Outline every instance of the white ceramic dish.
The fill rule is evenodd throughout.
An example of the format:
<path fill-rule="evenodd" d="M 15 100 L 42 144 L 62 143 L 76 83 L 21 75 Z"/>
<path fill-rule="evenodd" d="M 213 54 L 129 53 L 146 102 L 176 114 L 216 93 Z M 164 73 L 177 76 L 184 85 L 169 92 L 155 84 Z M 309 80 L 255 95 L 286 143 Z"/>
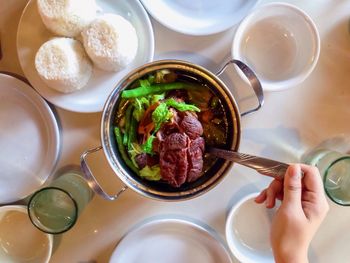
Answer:
<path fill-rule="evenodd" d="M 267 209 L 264 205 L 256 204 L 253 199 L 260 193 L 253 193 L 244 197 L 233 206 L 228 215 L 226 222 L 226 239 L 229 247 L 233 254 L 240 262 L 247 263 L 273 263 L 274 261 L 269 239 L 271 222 L 272 217 L 275 212 L 275 209 Z"/>
<path fill-rule="evenodd" d="M 175 0 L 141 0 L 141 1 L 149 13 L 158 21 L 165 26 L 175 31 L 186 34 L 193 35 L 207 35 L 217 33 L 228 29 L 238 23 L 256 4 L 259 0 L 241 0 L 237 1 L 225 0 L 210 1 L 206 0 Z"/>
<path fill-rule="evenodd" d="M 318 31 L 314 23 L 306 13 L 293 5 L 278 2 L 264 5 L 256 9 L 241 22 L 236 31 L 232 46 L 232 57 L 243 61 L 253 69 L 261 81 L 264 90 L 275 91 L 281 90 L 298 85 L 306 79 L 311 73 L 315 67 L 319 57 L 320 49 L 320 40 Z"/>
<path fill-rule="evenodd" d="M 227 251 L 224 245 L 211 233 L 203 227 L 193 222 L 181 219 L 157 219 L 143 224 L 129 232 L 120 242 L 110 258 L 110 263 L 152 263 L 156 262 L 169 263 L 191 263 L 195 262 L 208 263 L 232 263 L 229 251 Z"/>
<path fill-rule="evenodd" d="M 0 208 L 0 262 L 6 263 L 7 262 L 45 263 L 48 263 L 51 256 L 53 244 L 53 236 L 40 231 L 32 225 L 27 213 L 27 208 L 24 206 L 4 206 Z"/>
<path fill-rule="evenodd" d="M 9 75 L 0 74 L 0 165 L 1 169 L 0 178 L 0 204 L 13 202 L 23 198 L 35 191 L 43 184 L 53 171 L 57 162 L 60 152 L 61 141 L 57 121 L 50 107 L 40 96 L 35 90 L 26 83 Z"/>
<path fill-rule="evenodd" d="M 138 34 L 139 40 L 139 48 L 135 59 L 128 67 L 116 73 L 103 71 L 94 67 L 93 74 L 87 85 L 82 90 L 72 93 L 66 94 L 58 92 L 48 87 L 40 78 L 35 68 L 34 61 L 36 53 L 40 46 L 45 42 L 54 36 L 46 28 L 42 22 L 37 10 L 36 0 L 31 0 L 25 8 L 19 23 L 17 35 L 17 50 L 21 66 L 27 78 L 34 88 L 46 99 L 58 107 L 77 112 L 96 112 L 101 111 L 108 96 L 122 77 L 131 70 L 148 62 L 152 61 L 154 53 L 154 39 L 152 26 L 146 11 L 138 0 L 118 1 L 98 0 L 96 1 L 103 11 L 121 15 L 131 22 L 134 26 Z"/>

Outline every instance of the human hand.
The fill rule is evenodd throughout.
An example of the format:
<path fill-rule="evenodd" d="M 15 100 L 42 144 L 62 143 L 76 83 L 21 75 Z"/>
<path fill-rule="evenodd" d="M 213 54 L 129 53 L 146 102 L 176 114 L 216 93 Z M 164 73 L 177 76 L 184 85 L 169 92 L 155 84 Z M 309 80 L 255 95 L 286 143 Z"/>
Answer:
<path fill-rule="evenodd" d="M 302 164 L 289 165 L 283 182 L 276 180 L 272 181 L 268 188 L 262 191 L 255 199 L 256 203 L 261 203 L 265 202 L 267 208 L 271 208 L 275 206 L 276 199 L 282 200 L 281 206 L 278 209 L 273 219 L 270 238 L 273 251 L 276 262 L 308 262 L 307 253 L 309 245 L 313 237 L 329 210 L 329 206 L 324 193 L 321 177 L 317 168 Z M 301 172 L 302 170 L 304 174 L 302 179 Z"/>

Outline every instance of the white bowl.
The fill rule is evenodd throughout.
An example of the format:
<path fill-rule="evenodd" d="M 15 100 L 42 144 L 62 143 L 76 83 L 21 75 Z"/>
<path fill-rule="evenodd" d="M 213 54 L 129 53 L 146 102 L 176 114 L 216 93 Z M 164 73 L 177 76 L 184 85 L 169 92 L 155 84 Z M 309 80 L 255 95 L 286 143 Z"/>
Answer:
<path fill-rule="evenodd" d="M 242 1 L 222 0 L 211 1 L 205 0 L 194 0 L 190 1 L 186 0 L 141 0 L 142 3 L 153 18 L 170 29 L 184 34 L 197 36 L 214 34 L 226 30 L 239 23 L 253 7 L 257 4 L 258 0 L 246 0 Z"/>
<path fill-rule="evenodd" d="M 281 90 L 295 86 L 304 81 L 312 72 L 318 60 L 320 51 L 320 40 L 318 31 L 314 23 L 306 13 L 298 8 L 292 5 L 284 3 L 270 3 L 262 6 L 256 9 L 241 22 L 235 34 L 231 50 L 233 58 L 241 60 L 247 64 L 255 71 L 261 82 L 264 90 L 273 91 Z"/>
<path fill-rule="evenodd" d="M 31 222 L 28 216 L 26 206 L 13 205 L 11 206 L 4 206 L 0 207 L 0 262 L 15 262 L 38 263 L 48 263 L 51 256 L 53 244 L 53 239 L 52 235 L 44 233 L 37 229 Z"/>
<path fill-rule="evenodd" d="M 273 263 L 274 260 L 270 243 L 270 237 L 271 221 L 276 209 L 268 209 L 262 204 L 256 204 L 253 199 L 260 193 L 253 193 L 244 197 L 235 204 L 230 211 L 226 221 L 226 239 L 229 247 L 232 253 L 240 262 L 247 263 Z"/>

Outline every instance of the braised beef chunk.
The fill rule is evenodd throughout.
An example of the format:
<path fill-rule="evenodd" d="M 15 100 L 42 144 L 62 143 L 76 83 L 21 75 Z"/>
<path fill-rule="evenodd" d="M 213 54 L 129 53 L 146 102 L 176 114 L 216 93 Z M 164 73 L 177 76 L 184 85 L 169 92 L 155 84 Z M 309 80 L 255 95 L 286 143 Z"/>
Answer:
<path fill-rule="evenodd" d="M 141 154 L 136 155 L 135 160 L 139 168 L 139 169 L 143 169 L 146 165 L 150 167 L 151 167 L 159 163 L 159 156 L 155 155 L 150 155 L 145 153 L 141 153 Z"/>
<path fill-rule="evenodd" d="M 171 185 L 175 187 L 180 187 L 186 180 L 188 167 L 187 154 L 187 148 L 183 149 L 171 150 L 162 150 L 160 154 L 160 165 L 161 175 L 162 179 L 166 181 Z"/>
<path fill-rule="evenodd" d="M 197 118 L 193 115 L 185 115 L 182 121 L 181 122 L 180 126 L 184 131 L 190 138 L 191 139 L 195 139 L 203 134 L 203 129 L 201 124 Z"/>
<path fill-rule="evenodd" d="M 164 150 L 178 150 L 186 148 L 188 143 L 188 137 L 185 135 L 187 134 L 175 133 L 171 133 L 164 141 L 163 151 Z"/>
<path fill-rule="evenodd" d="M 171 185 L 175 187 L 179 187 L 186 182 L 193 182 L 201 176 L 203 167 L 203 158 L 205 142 L 201 136 L 203 132 L 202 124 L 197 120 L 196 115 L 183 113 L 178 115 L 181 116 L 180 121 L 181 132 L 177 131 L 171 133 L 171 130 L 167 124 L 164 125 L 157 134 L 157 146 L 160 153 L 160 159 L 161 177 Z"/>
<path fill-rule="evenodd" d="M 160 158 L 161 177 L 174 187 L 178 187 L 182 185 L 186 180 L 188 167 L 187 154 L 188 138 L 186 134 L 176 133 L 172 133 L 161 143 Z"/>
<path fill-rule="evenodd" d="M 203 166 L 203 155 L 205 147 L 205 142 L 203 138 L 202 137 L 198 137 L 198 138 L 190 142 L 190 144 L 188 150 L 188 165 L 189 163 L 187 178 L 186 182 L 192 182 L 198 179 L 201 175 L 202 170 Z"/>
<path fill-rule="evenodd" d="M 137 155 L 136 154 L 135 160 L 137 164 L 140 169 L 144 168 L 147 164 L 147 155 L 146 153 L 142 153 Z"/>
<path fill-rule="evenodd" d="M 151 167 L 159 163 L 159 156 L 157 155 L 148 155 L 147 153 L 147 164 L 150 168 Z"/>
<path fill-rule="evenodd" d="M 170 109 L 172 116 L 169 122 L 163 124 L 161 130 L 161 131 L 163 135 L 167 135 L 171 134 L 175 132 L 179 132 L 180 130 L 180 129 L 179 125 L 181 121 L 181 117 L 175 109 L 171 108 Z"/>

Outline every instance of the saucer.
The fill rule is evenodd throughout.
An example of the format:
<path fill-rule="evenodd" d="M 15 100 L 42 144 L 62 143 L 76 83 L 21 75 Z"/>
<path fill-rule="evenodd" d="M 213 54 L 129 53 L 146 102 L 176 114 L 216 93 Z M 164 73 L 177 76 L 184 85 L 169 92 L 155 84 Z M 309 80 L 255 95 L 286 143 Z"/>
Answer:
<path fill-rule="evenodd" d="M 59 128 L 56 118 L 50 107 L 33 88 L 23 81 L 8 75 L 0 74 L 0 164 L 1 168 L 0 179 L 0 204 L 13 202 L 24 198 L 36 190 L 43 184 L 53 171 L 59 158 L 61 143 Z"/>
<path fill-rule="evenodd" d="M 134 228 L 120 241 L 110 259 L 109 263 L 152 263 L 156 262 L 169 263 L 191 263 L 195 262 L 206 263 L 233 263 L 229 252 L 216 236 L 204 227 L 192 221 L 178 218 L 164 218 L 149 221 Z"/>
<path fill-rule="evenodd" d="M 255 197 L 260 193 L 253 193 L 244 197 L 235 204 L 230 211 L 226 221 L 226 239 L 229 247 L 234 256 L 241 262 L 246 263 L 273 263 L 274 259 L 269 239 L 272 219 L 275 212 L 276 208 L 268 209 L 262 204 L 258 204 L 254 202 Z"/>

